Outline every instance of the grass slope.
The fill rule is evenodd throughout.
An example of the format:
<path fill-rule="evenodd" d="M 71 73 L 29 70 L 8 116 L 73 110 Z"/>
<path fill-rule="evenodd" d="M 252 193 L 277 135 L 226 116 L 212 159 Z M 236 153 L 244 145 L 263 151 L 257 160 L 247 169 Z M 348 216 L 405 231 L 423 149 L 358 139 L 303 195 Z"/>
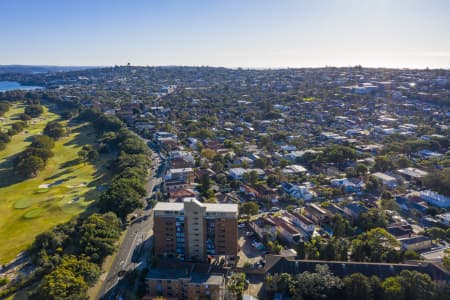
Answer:
<path fill-rule="evenodd" d="M 48 162 L 45 170 L 41 171 L 37 177 L 17 182 L 11 169 L 13 156 L 23 150 L 30 142 L 31 137 L 42 132 L 47 122 L 57 119 L 58 115 L 46 110 L 42 117 L 30 124 L 26 131 L 15 136 L 4 151 L 0 151 L 0 242 L 0 264 L 5 264 L 31 244 L 36 235 L 51 228 L 55 225 L 67 221 L 85 210 L 98 196 L 97 186 L 101 184 L 103 174 L 108 173 L 103 169 L 106 162 L 105 158 L 99 159 L 95 166 L 89 163 L 79 163 L 77 155 L 82 145 L 95 142 L 95 135 L 91 127 L 87 124 L 67 125 L 72 130 L 69 135 L 56 142 L 53 151 L 55 155 Z M 5 117 L 13 119 L 23 111 L 23 106 L 17 103 L 8 113 Z M 8 126 L 6 121 L 2 127 Z"/>

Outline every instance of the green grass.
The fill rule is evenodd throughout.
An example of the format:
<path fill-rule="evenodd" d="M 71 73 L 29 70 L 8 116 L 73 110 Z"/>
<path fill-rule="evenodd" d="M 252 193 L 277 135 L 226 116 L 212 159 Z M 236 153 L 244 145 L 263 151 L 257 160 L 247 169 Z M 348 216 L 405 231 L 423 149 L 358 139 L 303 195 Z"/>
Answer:
<path fill-rule="evenodd" d="M 24 214 L 24 218 L 29 219 L 37 218 L 41 216 L 44 212 L 44 209 L 40 208 L 35 208 L 28 211 L 28 212 Z"/>
<path fill-rule="evenodd" d="M 89 163 L 79 163 L 77 154 L 83 145 L 95 142 L 95 135 L 92 128 L 86 124 L 80 124 L 68 126 L 72 131 L 68 136 L 57 141 L 53 149 L 54 155 L 47 163 L 46 167 L 37 177 L 17 182 L 12 170 L 12 159 L 15 154 L 21 152 L 30 142 L 31 137 L 42 132 L 47 122 L 57 119 L 58 115 L 46 109 L 42 117 L 32 123 L 21 133 L 13 137 L 6 149 L 0 152 L 0 242 L 0 264 L 7 263 L 30 245 L 38 234 L 48 230 L 55 225 L 65 222 L 84 211 L 92 202 L 98 198 L 99 193 L 96 188 L 104 179 L 102 175 L 107 174 L 105 167 L 107 158 L 102 156 L 95 166 Z M 7 120 L 0 126 L 4 128 L 25 109 L 22 104 L 15 104 L 5 116 Z M 47 188 L 39 187 L 45 184 L 51 185 Z"/>
<path fill-rule="evenodd" d="M 306 97 L 302 99 L 304 100 L 303 101 L 309 102 L 314 101 L 320 100 L 318 98 L 312 97 Z"/>

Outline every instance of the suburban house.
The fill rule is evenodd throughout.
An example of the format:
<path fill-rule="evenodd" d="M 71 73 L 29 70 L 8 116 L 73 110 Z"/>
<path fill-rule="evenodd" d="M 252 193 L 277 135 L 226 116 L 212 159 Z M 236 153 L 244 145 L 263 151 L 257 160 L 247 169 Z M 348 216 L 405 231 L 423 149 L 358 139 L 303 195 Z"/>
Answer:
<path fill-rule="evenodd" d="M 365 185 L 363 181 L 357 179 L 355 180 L 350 180 L 346 178 L 341 178 L 339 179 L 334 179 L 330 180 L 331 186 L 335 187 L 336 188 L 342 188 L 346 193 L 350 193 L 359 192 L 364 189 Z"/>
<path fill-rule="evenodd" d="M 397 179 L 394 177 L 381 172 L 377 172 L 370 175 L 381 181 L 383 185 L 391 189 L 393 189 L 397 187 Z"/>
<path fill-rule="evenodd" d="M 327 211 L 314 204 L 313 203 L 306 206 L 302 209 L 302 213 L 307 217 L 313 221 L 316 222 L 314 223 L 320 225 L 323 223 L 328 220 L 328 215 Z"/>
<path fill-rule="evenodd" d="M 446 208 L 450 207 L 450 198 L 432 191 L 430 190 L 420 191 L 420 197 L 423 199 L 428 203 L 441 208 Z"/>
<path fill-rule="evenodd" d="M 313 233 L 316 227 L 316 226 L 312 220 L 311 220 L 307 217 L 306 216 L 296 212 L 295 211 L 292 215 L 294 223 L 305 231 L 309 233 Z"/>

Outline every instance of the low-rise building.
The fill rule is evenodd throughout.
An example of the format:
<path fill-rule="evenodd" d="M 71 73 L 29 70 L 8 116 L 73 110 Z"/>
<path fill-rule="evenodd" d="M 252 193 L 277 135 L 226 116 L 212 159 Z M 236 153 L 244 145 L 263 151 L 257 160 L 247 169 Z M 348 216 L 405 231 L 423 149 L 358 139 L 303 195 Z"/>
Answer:
<path fill-rule="evenodd" d="M 355 180 L 353 181 L 346 178 L 341 178 L 339 179 L 334 179 L 330 180 L 330 184 L 334 187 L 338 188 L 342 188 L 346 193 L 350 193 L 359 192 L 364 189 L 365 185 L 363 181 L 359 180 Z"/>
<path fill-rule="evenodd" d="M 276 224 L 269 218 L 265 217 L 261 217 L 249 223 L 250 226 L 258 236 L 261 240 L 263 237 L 267 237 L 268 239 L 272 241 L 276 240 L 277 236 Z"/>
<path fill-rule="evenodd" d="M 292 216 L 294 224 L 295 224 L 305 231 L 309 233 L 313 233 L 315 229 L 316 225 L 315 226 L 314 222 L 304 215 L 296 212 L 291 214 L 293 215 Z"/>
<path fill-rule="evenodd" d="M 323 209 L 316 205 L 317 204 L 312 203 L 312 204 L 305 206 L 302 210 L 303 214 L 310 219 L 316 223 L 314 224 L 316 224 L 320 225 L 328 220 L 328 213 Z"/>
<path fill-rule="evenodd" d="M 450 225 L 450 212 L 445 212 L 447 213 L 444 213 L 436 215 L 436 219 L 443 225 L 449 227 Z"/>
<path fill-rule="evenodd" d="M 450 198 L 432 191 L 430 190 L 420 191 L 420 197 L 430 204 L 441 208 L 446 208 L 450 207 Z"/>
<path fill-rule="evenodd" d="M 228 270 L 224 269 L 214 268 L 201 264 L 188 264 L 177 262 L 170 260 L 162 260 L 157 266 L 150 269 L 146 277 L 147 295 L 151 297 L 164 297 L 164 299 L 184 299 L 188 300 L 201 299 L 215 299 L 224 300 L 226 297 L 226 278 Z"/>
<path fill-rule="evenodd" d="M 188 183 L 192 183 L 194 180 L 195 176 L 194 172 L 192 168 L 180 168 L 178 169 L 170 169 L 167 173 L 165 179 L 169 179 L 174 181 L 178 181 Z"/>
<path fill-rule="evenodd" d="M 432 242 L 430 238 L 423 236 L 414 236 L 416 237 L 411 237 L 400 239 L 399 240 L 401 244 L 403 249 L 417 251 L 428 249 L 432 247 Z"/>

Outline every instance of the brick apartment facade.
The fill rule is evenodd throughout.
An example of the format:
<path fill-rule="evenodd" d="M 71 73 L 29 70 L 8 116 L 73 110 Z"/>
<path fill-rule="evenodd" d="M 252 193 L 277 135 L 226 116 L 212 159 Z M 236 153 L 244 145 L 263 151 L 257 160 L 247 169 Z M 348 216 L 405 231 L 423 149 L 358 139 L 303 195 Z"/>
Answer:
<path fill-rule="evenodd" d="M 154 209 L 154 247 L 155 255 L 160 255 L 173 256 L 183 259 L 193 261 L 206 261 L 209 255 L 214 256 L 222 255 L 227 256 L 236 256 L 238 252 L 238 231 L 237 227 L 238 211 L 238 206 L 235 204 L 217 204 L 201 203 L 194 198 L 185 198 L 182 203 L 177 203 L 159 202 Z"/>

